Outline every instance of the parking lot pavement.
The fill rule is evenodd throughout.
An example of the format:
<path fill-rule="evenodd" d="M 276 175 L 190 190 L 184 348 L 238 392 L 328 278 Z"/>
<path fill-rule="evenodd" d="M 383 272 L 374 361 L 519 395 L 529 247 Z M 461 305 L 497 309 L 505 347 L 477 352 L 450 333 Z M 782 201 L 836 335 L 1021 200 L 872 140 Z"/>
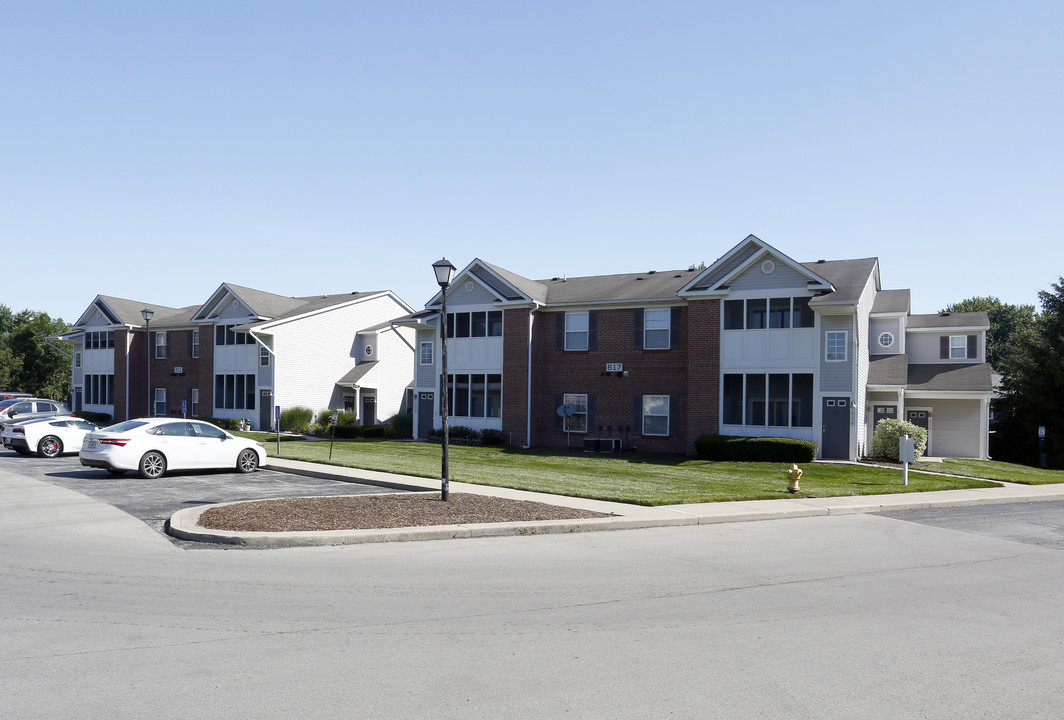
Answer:
<path fill-rule="evenodd" d="M 75 491 L 133 515 L 162 534 L 167 520 L 178 510 L 198 505 L 285 497 L 351 495 L 397 492 L 393 489 L 261 469 L 251 474 L 222 471 L 205 471 L 169 473 L 156 480 L 144 480 L 132 471 L 117 477 L 102 470 L 82 466 L 76 454 L 49 459 L 21 456 L 12 451 L 0 449 L 0 465 L 3 469 Z M 177 545 L 192 548 L 204 547 L 202 543 L 182 541 L 167 535 Z"/>

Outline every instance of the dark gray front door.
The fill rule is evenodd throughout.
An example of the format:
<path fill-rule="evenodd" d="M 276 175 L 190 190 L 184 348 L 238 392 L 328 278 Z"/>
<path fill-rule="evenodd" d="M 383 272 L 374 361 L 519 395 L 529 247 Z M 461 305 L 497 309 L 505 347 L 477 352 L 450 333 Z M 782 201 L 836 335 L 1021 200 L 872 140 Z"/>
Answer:
<path fill-rule="evenodd" d="M 78 412 L 82 411 L 83 407 L 83 388 L 79 386 L 75 388 L 74 403 L 74 411 Z"/>
<path fill-rule="evenodd" d="M 426 440 L 433 427 L 434 393 L 423 393 L 419 393 L 418 406 L 418 419 L 417 438 Z"/>
<path fill-rule="evenodd" d="M 274 408 L 272 398 L 272 390 L 266 389 L 260 390 L 259 401 L 259 431 L 269 431 L 273 426 L 273 416 Z"/>
<path fill-rule="evenodd" d="M 931 455 L 931 441 L 929 423 L 930 413 L 926 410 L 907 410 L 907 421 L 928 431 L 927 447 L 924 455 Z"/>
<path fill-rule="evenodd" d="M 821 452 L 823 459 L 849 459 L 850 402 L 848 398 L 823 398 L 822 431 Z"/>
<path fill-rule="evenodd" d="M 375 396 L 363 396 L 362 401 L 362 425 L 371 425 L 376 424 L 376 400 Z"/>
<path fill-rule="evenodd" d="M 880 420 L 887 419 L 897 419 L 897 405 L 877 405 L 873 407 L 873 432 Z"/>

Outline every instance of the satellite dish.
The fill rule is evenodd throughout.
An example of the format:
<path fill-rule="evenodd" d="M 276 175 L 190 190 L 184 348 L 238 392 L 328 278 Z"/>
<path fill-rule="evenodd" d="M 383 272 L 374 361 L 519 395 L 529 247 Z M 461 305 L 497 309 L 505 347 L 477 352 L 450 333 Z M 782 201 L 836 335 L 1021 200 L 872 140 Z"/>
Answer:
<path fill-rule="evenodd" d="M 560 406 L 555 410 L 557 414 L 562 417 L 570 417 L 576 412 L 577 408 L 576 404 L 567 403 Z"/>

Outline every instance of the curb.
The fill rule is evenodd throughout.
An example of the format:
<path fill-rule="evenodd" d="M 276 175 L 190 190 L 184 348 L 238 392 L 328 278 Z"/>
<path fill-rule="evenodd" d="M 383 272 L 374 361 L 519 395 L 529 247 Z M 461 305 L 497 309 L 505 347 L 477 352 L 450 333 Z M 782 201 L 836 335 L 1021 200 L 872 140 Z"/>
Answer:
<path fill-rule="evenodd" d="M 168 524 L 168 533 L 183 540 L 255 547 L 299 547 L 484 537 L 553 534 L 771 520 L 948 507 L 1064 500 L 1064 484 L 1031 486 L 1002 482 L 998 487 L 881 495 L 745 501 L 649 507 L 451 482 L 452 491 L 502 496 L 611 513 L 613 517 L 567 520 L 464 524 L 394 528 L 319 531 L 247 532 L 216 530 L 198 527 L 199 518 L 207 509 L 235 503 L 224 503 L 186 508 L 173 514 Z M 263 467 L 295 474 L 409 491 L 436 491 L 439 481 L 295 461 L 275 461 Z"/>

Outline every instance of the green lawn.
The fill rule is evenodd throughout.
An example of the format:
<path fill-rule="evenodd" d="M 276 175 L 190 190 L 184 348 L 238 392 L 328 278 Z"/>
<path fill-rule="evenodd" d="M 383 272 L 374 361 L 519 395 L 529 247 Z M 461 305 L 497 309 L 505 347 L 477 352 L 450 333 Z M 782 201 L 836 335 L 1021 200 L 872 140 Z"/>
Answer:
<path fill-rule="evenodd" d="M 921 463 L 920 468 L 933 472 L 938 471 L 952 474 L 1032 485 L 1060 483 L 1064 483 L 1064 470 L 1048 470 L 1021 465 L 1000 462 L 969 459 L 945 459 L 940 467 L 938 463 Z"/>
<path fill-rule="evenodd" d="M 941 477 L 911 470 L 907 487 L 902 484 L 902 471 L 853 465 L 804 464 L 799 494 L 788 494 L 785 472 L 790 466 L 780 463 L 724 463 L 674 457 L 651 457 L 639 455 L 606 456 L 550 451 L 522 451 L 499 448 L 452 445 L 450 449 L 450 477 L 454 481 L 645 505 L 661 505 L 702 502 L 880 494 L 995 486 L 995 483 L 974 479 Z M 432 478 L 440 478 L 440 444 L 362 440 L 347 440 L 335 442 L 331 464 Z M 329 464 L 329 442 L 286 442 L 281 445 L 279 457 Z M 266 441 L 266 449 L 271 456 L 277 453 L 276 444 Z"/>

